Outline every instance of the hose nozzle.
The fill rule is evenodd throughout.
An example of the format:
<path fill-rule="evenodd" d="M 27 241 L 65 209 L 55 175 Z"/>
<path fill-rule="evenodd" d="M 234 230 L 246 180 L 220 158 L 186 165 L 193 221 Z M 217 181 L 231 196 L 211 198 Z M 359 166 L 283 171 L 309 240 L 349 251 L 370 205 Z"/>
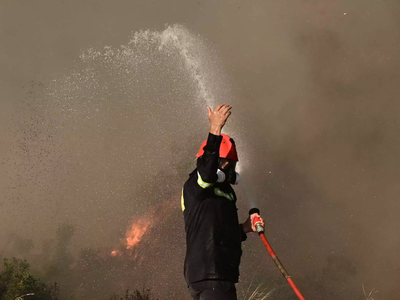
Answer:
<path fill-rule="evenodd" d="M 261 221 L 260 217 L 255 217 L 253 220 L 253 224 L 255 227 L 258 234 L 260 234 L 264 232 L 264 228 Z M 253 208 L 249 210 L 249 215 L 256 213 L 260 214 L 260 210 L 257 208 Z"/>

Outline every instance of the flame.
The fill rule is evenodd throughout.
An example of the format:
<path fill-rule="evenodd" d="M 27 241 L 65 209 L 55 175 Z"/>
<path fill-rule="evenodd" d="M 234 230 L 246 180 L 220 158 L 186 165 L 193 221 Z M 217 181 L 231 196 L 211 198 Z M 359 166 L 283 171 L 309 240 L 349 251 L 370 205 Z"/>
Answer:
<path fill-rule="evenodd" d="M 126 249 L 131 249 L 139 242 L 140 242 L 143 236 L 148 229 L 150 225 L 150 220 L 149 222 L 146 218 L 142 218 L 131 224 L 128 228 L 126 232 Z"/>
<path fill-rule="evenodd" d="M 180 203 L 176 201 L 175 202 L 175 198 L 158 205 L 150 208 L 150 210 L 145 214 L 138 218 L 133 218 L 125 233 L 125 237 L 121 239 L 119 244 L 111 251 L 110 255 L 114 257 L 126 257 L 127 254 L 135 260 L 138 254 L 137 251 L 134 253 L 130 251 L 128 252 L 125 250 L 132 250 L 142 239 L 145 233 L 151 228 L 155 225 L 155 222 L 160 223 L 167 219 L 171 215 L 174 210 L 179 209 L 180 211 Z"/>
<path fill-rule="evenodd" d="M 125 237 L 121 239 L 119 244 L 111 251 L 110 255 L 115 257 L 124 255 L 125 251 L 123 250 L 131 250 L 141 241 L 143 236 L 148 230 L 151 226 L 151 222 L 149 220 L 150 214 L 145 215 L 145 216 L 138 219 L 133 218 L 130 224 L 127 228 L 125 233 Z"/>

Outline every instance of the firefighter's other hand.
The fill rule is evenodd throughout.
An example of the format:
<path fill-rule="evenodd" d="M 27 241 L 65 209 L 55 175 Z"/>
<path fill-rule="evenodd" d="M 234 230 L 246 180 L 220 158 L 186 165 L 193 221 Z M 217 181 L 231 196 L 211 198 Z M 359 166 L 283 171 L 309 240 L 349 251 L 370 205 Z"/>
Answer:
<path fill-rule="evenodd" d="M 225 125 L 226 121 L 230 115 L 232 106 L 228 104 L 221 104 L 216 107 L 214 111 L 209 107 L 207 107 L 208 112 L 208 116 L 210 123 L 210 131 L 212 134 L 219 135 L 221 134 L 221 130 L 224 125 Z"/>
<path fill-rule="evenodd" d="M 257 232 L 255 226 L 253 225 L 253 221 L 255 217 L 259 217 L 261 221 L 263 227 L 264 225 L 264 221 L 260 216 L 258 213 L 253 213 L 253 214 L 249 216 L 247 220 L 242 224 L 243 230 L 246 233 L 253 232 Z"/>
<path fill-rule="evenodd" d="M 264 228 L 265 226 L 265 224 L 263 219 L 258 213 L 254 213 L 248 218 L 250 218 L 251 226 L 253 232 L 257 232 L 256 227 L 254 225 L 254 218 L 256 217 L 260 218 L 261 224 Z"/>

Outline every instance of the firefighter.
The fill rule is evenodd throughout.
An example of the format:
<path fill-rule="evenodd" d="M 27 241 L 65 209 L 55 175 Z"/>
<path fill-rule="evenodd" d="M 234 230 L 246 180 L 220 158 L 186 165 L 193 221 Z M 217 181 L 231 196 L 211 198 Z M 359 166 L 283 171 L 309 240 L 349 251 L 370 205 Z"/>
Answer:
<path fill-rule="evenodd" d="M 241 244 L 247 237 L 247 233 L 257 231 L 251 222 L 255 216 L 259 217 L 258 213 L 253 214 L 243 223 L 239 225 L 236 203 L 236 195 L 231 185 L 239 183 L 239 175 L 235 170 L 238 158 L 234 141 L 228 136 L 221 133 L 222 129 L 231 113 L 231 105 L 222 104 L 216 107 L 213 112 L 208 106 L 208 116 L 210 123 L 210 131 L 207 140 L 203 142 L 197 157 L 197 167 L 190 175 L 183 188 L 181 202 L 185 222 L 186 240 L 186 255 L 184 267 L 184 273 L 190 294 L 196 300 L 237 300 L 235 284 L 239 278 L 239 266 L 242 253 Z"/>

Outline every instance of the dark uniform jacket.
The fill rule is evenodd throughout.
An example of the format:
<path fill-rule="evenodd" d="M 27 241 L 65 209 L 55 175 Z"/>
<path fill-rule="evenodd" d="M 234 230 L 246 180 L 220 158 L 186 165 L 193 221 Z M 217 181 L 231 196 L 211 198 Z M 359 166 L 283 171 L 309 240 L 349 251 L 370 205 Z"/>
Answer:
<path fill-rule="evenodd" d="M 198 159 L 197 168 L 190 175 L 183 188 L 181 201 L 185 223 L 187 249 L 184 268 L 185 279 L 188 285 L 194 282 L 210 279 L 218 279 L 238 283 L 240 258 L 242 253 L 241 246 L 241 241 L 246 239 L 246 235 L 239 224 L 236 205 L 236 195 L 229 183 L 217 183 L 217 173 L 219 154 L 219 149 L 223 136 L 217 136 L 210 133 L 205 147 L 203 156 Z"/>

